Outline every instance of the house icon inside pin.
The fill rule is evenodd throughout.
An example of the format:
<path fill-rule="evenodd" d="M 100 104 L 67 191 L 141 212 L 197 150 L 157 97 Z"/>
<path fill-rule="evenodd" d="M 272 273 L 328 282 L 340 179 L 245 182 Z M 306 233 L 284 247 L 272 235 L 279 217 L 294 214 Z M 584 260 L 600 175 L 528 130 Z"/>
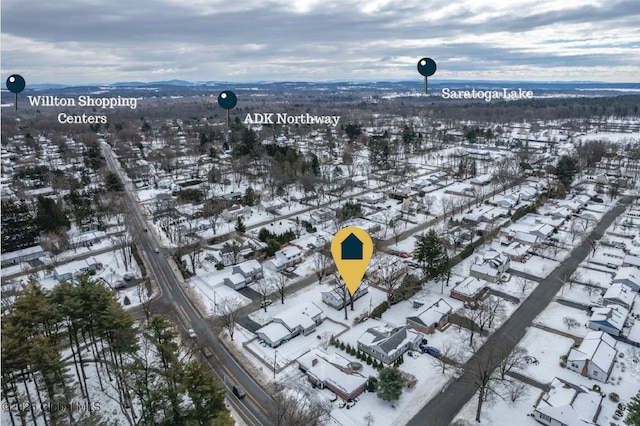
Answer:
<path fill-rule="evenodd" d="M 341 260 L 363 260 L 363 244 L 352 232 L 341 244 Z"/>

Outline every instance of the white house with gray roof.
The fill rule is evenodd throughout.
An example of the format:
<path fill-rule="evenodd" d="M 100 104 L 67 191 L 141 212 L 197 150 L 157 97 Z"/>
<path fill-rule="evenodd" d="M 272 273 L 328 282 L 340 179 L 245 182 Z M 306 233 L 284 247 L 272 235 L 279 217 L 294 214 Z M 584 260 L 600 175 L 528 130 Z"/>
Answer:
<path fill-rule="evenodd" d="M 420 344 L 425 336 L 421 333 L 414 330 L 408 326 L 402 326 L 393 328 L 386 326 L 376 326 L 368 329 L 358 338 L 357 345 L 358 349 L 386 364 L 391 364 L 408 350 L 418 350 Z"/>

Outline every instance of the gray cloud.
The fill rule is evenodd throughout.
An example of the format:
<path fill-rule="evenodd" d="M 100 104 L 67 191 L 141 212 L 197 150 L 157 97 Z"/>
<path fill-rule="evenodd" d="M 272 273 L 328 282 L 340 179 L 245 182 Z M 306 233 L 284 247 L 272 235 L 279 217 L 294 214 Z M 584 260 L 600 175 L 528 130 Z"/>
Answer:
<path fill-rule="evenodd" d="M 492 78 L 493 73 L 506 79 L 529 80 L 554 80 L 573 79 L 613 81 L 637 81 L 640 74 L 640 4 L 636 0 L 602 1 L 597 5 L 569 0 L 560 5 L 553 1 L 531 1 L 505 7 L 498 1 L 479 2 L 354 0 L 296 1 L 296 8 L 283 1 L 245 1 L 240 4 L 200 0 L 190 2 L 174 1 L 75 0 L 60 2 L 5 0 L 2 4 L 2 74 L 21 72 L 30 82 L 77 83 L 134 80 L 146 81 L 177 78 L 192 80 L 314 80 L 416 78 L 415 63 L 420 57 L 431 56 L 439 63 L 436 78 Z"/>

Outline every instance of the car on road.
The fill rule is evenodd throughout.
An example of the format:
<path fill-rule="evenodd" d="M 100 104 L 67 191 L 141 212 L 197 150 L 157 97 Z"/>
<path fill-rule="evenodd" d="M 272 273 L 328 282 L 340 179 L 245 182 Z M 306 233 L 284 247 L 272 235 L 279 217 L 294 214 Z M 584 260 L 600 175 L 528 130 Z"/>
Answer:
<path fill-rule="evenodd" d="M 436 358 L 440 358 L 441 356 L 439 349 L 431 346 L 421 345 L 420 348 L 422 352 L 427 354 Z"/>
<path fill-rule="evenodd" d="M 160 251 L 158 247 L 155 247 L 154 251 L 156 252 L 154 253 L 159 253 Z"/>
<path fill-rule="evenodd" d="M 189 330 L 188 328 L 188 333 L 189 337 L 194 338 L 198 337 L 197 336 L 197 335 L 193 328 L 192 330 L 191 327 Z"/>
<path fill-rule="evenodd" d="M 203 355 L 207 358 L 211 357 L 213 354 L 213 353 L 210 348 L 205 346 L 201 350 Z"/>
<path fill-rule="evenodd" d="M 232 391 L 237 398 L 241 399 L 245 398 L 246 395 L 242 388 L 241 388 L 237 385 L 233 385 L 232 390 Z"/>

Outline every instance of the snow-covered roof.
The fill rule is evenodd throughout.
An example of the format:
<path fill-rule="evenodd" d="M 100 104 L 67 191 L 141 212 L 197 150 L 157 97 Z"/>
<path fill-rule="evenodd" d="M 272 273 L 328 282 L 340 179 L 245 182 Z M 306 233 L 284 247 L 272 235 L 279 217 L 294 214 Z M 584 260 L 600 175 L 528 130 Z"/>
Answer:
<path fill-rule="evenodd" d="M 640 286 L 640 269 L 632 266 L 627 267 L 623 267 L 619 268 L 613 280 L 614 283 L 620 281 L 627 280 L 636 284 Z"/>
<path fill-rule="evenodd" d="M 294 245 L 290 245 L 284 247 L 275 254 L 279 257 L 283 256 L 288 259 L 295 258 L 301 256 L 302 254 L 301 250 L 296 246 Z M 277 255 L 280 254 L 280 256 Z"/>
<path fill-rule="evenodd" d="M 554 378 L 550 385 L 550 389 L 539 402 L 536 408 L 537 411 L 552 418 L 557 421 L 568 426 L 583 426 L 591 424 L 595 424 L 593 421 L 599 411 L 602 398 L 598 393 L 585 391 L 575 386 L 556 378 Z"/>
<path fill-rule="evenodd" d="M 337 354 L 330 355 L 316 348 L 297 359 L 298 363 L 307 371 L 307 373 L 321 382 L 328 383 L 341 390 L 346 394 L 351 394 L 366 383 L 367 379 L 362 376 L 348 374 L 335 366 L 338 365 L 343 366 L 346 361 L 348 365 L 348 360 L 340 357 L 343 360 L 336 360 Z"/>
<path fill-rule="evenodd" d="M 229 281 L 233 286 L 241 284 L 245 282 L 245 279 L 243 275 L 236 273 L 235 273 L 230 276 L 225 278 L 225 281 Z"/>
<path fill-rule="evenodd" d="M 499 274 L 498 270 L 493 267 L 490 262 L 485 262 L 481 264 L 475 264 L 471 265 L 470 271 L 486 276 L 492 277 L 496 278 Z M 456 292 L 460 292 L 456 290 Z M 468 277 L 471 278 L 473 277 Z"/>
<path fill-rule="evenodd" d="M 454 287 L 451 291 L 462 295 L 472 297 L 476 295 L 480 291 L 488 285 L 487 281 L 470 276 Z M 495 272 L 496 271 L 490 268 L 489 269 Z"/>
<path fill-rule="evenodd" d="M 635 298 L 636 294 L 630 287 L 623 283 L 614 283 L 605 293 L 603 297 L 604 301 L 609 301 L 613 303 L 620 302 L 624 305 L 628 307 L 632 305 Z"/>
<path fill-rule="evenodd" d="M 590 321 L 592 322 L 605 323 L 618 330 L 622 330 L 627 317 L 629 313 L 629 311 L 620 306 L 614 305 L 609 305 L 605 307 L 597 307 L 592 309 L 592 315 Z"/>
<path fill-rule="evenodd" d="M 428 327 L 440 321 L 441 321 L 442 317 L 452 312 L 452 307 L 445 301 L 441 297 L 439 300 L 416 316 L 408 317 L 407 319 L 426 326 Z"/>
<path fill-rule="evenodd" d="M 626 264 L 634 266 L 640 266 L 640 257 L 631 255 L 625 255 L 623 259 L 623 263 Z M 640 271 L 637 272 L 639 273 L 635 275 L 635 277 L 640 277 Z"/>
<path fill-rule="evenodd" d="M 503 249 L 503 253 L 509 256 L 522 256 L 526 254 L 531 248 L 530 244 L 521 243 L 523 242 L 516 241 L 511 244 L 507 247 Z"/>
<path fill-rule="evenodd" d="M 238 264 L 234 266 L 234 273 L 237 267 L 237 269 L 242 273 L 246 275 L 249 275 L 257 271 L 262 269 L 262 265 L 256 260 L 252 259 Z"/>
<path fill-rule="evenodd" d="M 579 347 L 571 350 L 568 356 L 568 361 L 579 361 L 588 360 L 603 371 L 609 372 L 612 365 L 615 359 L 617 352 L 615 348 L 616 342 L 610 335 L 601 331 L 591 331 L 587 333 Z"/>
<path fill-rule="evenodd" d="M 380 351 L 392 357 L 394 357 L 396 351 L 400 348 L 407 342 L 414 342 L 419 340 L 423 337 L 422 333 L 419 333 L 407 326 L 393 328 L 388 326 L 376 326 L 368 329 L 358 338 L 358 342 L 369 347 L 375 347 Z"/>
<path fill-rule="evenodd" d="M 277 342 L 287 337 L 291 332 L 284 325 L 275 322 L 271 322 L 256 331 L 256 334 L 261 334 L 265 336 L 270 342 Z"/>
<path fill-rule="evenodd" d="M 303 330 L 315 325 L 314 318 L 322 314 L 323 310 L 313 302 L 307 302 L 292 307 L 278 314 L 273 316 L 274 320 L 278 320 L 288 328 L 292 330 L 298 326 L 302 326 Z"/>
<path fill-rule="evenodd" d="M 10 252 L 4 253 L 1 256 L 2 262 L 5 262 L 24 257 L 36 254 L 44 255 L 44 251 L 40 245 L 37 245 Z"/>

